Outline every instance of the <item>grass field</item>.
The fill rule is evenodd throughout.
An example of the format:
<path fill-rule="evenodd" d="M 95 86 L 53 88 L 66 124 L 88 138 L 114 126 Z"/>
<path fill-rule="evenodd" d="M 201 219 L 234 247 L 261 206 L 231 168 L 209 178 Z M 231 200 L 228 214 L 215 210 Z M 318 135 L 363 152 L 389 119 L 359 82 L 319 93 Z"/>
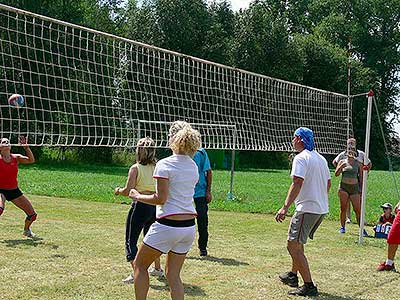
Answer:
<path fill-rule="evenodd" d="M 120 197 L 116 197 L 112 194 L 114 187 L 124 185 L 129 167 L 110 166 L 48 165 L 37 165 L 22 166 L 19 177 L 21 187 L 25 192 L 37 195 L 42 195 L 92 201 L 117 203 L 129 200 Z M 285 170 L 273 170 L 239 171 L 235 173 L 235 193 L 236 201 L 225 201 L 229 186 L 229 172 L 216 170 L 213 174 L 213 190 L 214 200 L 210 207 L 215 210 L 260 213 L 274 213 L 279 209 L 285 198 L 290 182 L 289 172 Z M 376 222 L 381 212 L 380 205 L 385 202 L 397 203 L 396 194 L 389 172 L 371 170 L 369 175 L 367 201 L 366 220 L 370 223 Z M 333 178 L 333 184 L 330 195 L 330 210 L 329 219 L 337 219 L 339 215 L 339 203 L 337 193 L 337 189 L 339 182 L 338 178 Z M 400 172 L 396 172 L 397 181 L 400 182 Z"/>
<path fill-rule="evenodd" d="M 38 196 L 29 196 L 40 215 L 33 228 L 40 238 L 33 241 L 22 236 L 23 213 L 8 202 L 5 213 L 0 218 L 1 233 L 0 246 L 0 276 L 2 280 L 0 299 L 17 300 L 56 300 L 77 299 L 81 300 L 134 299 L 133 286 L 123 285 L 121 279 L 129 273 L 129 267 L 124 258 L 124 223 L 129 206 L 117 203 L 107 203 Z M 211 211 L 210 216 L 210 257 L 203 259 L 198 258 L 196 248 L 190 252 L 183 271 L 186 299 L 244 300 L 251 299 L 297 299 L 286 295 L 288 288 L 278 282 L 277 275 L 288 269 L 290 262 L 285 246 L 288 221 L 278 225 L 270 215 Z M 396 291 L 400 285 L 400 274 L 392 272 L 383 274 L 374 270 L 376 266 L 385 256 L 386 241 L 367 238 L 364 246 L 357 245 L 357 227 L 350 224 L 348 234 L 338 235 L 336 222 L 325 220 L 316 236 L 316 241 L 311 241 L 306 247 L 314 277 L 321 294 L 317 299 L 336 300 L 355 300 L 359 299 L 382 300 L 398 299 Z M 168 288 L 165 281 L 152 278 L 149 299 L 169 299 Z M 67 180 L 66 185 L 72 184 Z"/>

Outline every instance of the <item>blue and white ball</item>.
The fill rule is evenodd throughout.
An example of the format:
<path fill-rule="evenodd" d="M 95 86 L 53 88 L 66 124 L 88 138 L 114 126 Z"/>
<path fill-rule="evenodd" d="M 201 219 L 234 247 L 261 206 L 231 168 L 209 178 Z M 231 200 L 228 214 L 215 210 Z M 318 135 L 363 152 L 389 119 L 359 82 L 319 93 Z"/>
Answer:
<path fill-rule="evenodd" d="M 19 94 L 14 94 L 9 97 L 8 102 L 10 106 L 17 108 L 23 107 L 25 103 L 23 96 Z"/>

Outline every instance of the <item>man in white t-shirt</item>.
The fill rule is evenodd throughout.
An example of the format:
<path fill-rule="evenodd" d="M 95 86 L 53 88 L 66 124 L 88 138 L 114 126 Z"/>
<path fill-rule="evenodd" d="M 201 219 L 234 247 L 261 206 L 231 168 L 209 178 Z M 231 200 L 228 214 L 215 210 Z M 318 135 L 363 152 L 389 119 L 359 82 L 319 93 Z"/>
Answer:
<path fill-rule="evenodd" d="M 294 157 L 291 174 L 292 180 L 284 206 L 280 209 L 276 215 L 276 222 L 283 222 L 290 206 L 295 202 L 296 210 L 291 220 L 289 228 L 287 248 L 292 259 L 292 270 L 279 276 L 280 280 L 289 286 L 298 288 L 289 292 L 290 295 L 307 296 L 316 296 L 318 292 L 317 288 L 313 283 L 307 259 L 304 253 L 304 243 L 305 245 L 309 236 L 312 240 L 315 233 L 329 209 L 328 204 L 328 195 L 331 184 L 331 180 L 330 173 L 327 162 L 319 153 L 314 150 L 314 139 L 312 130 L 304 127 L 300 127 L 295 132 L 292 142 L 295 149 L 299 154 Z M 298 287 L 298 271 L 301 275 L 304 282 L 304 286 Z"/>

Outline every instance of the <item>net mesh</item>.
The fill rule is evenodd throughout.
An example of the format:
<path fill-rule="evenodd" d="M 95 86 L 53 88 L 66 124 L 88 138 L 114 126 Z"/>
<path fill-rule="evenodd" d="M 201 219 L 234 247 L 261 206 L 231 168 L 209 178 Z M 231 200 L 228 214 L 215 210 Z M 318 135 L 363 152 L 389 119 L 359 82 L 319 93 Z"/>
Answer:
<path fill-rule="evenodd" d="M 349 108 L 346 96 L 275 79 L 153 47 L 144 44 L 0 5 L 0 100 L 0 135 L 16 142 L 18 134 L 28 135 L 30 145 L 73 146 L 133 146 L 142 135 L 148 135 L 154 139 L 159 147 L 167 147 L 167 125 L 176 120 L 184 120 L 191 123 L 203 133 L 203 144 L 210 149 L 226 149 L 280 151 L 292 151 L 291 140 L 294 130 L 300 126 L 307 126 L 315 131 L 317 149 L 323 153 L 335 153 L 342 149 L 346 142 L 348 121 L 347 116 Z M 24 107 L 18 109 L 8 106 L 7 98 L 14 93 L 23 94 L 26 103 Z"/>

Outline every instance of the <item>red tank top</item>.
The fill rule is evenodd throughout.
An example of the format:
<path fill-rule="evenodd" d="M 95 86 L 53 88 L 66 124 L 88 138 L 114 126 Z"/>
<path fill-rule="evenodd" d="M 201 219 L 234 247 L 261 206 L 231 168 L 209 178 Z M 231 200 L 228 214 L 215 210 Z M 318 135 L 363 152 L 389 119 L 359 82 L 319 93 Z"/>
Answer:
<path fill-rule="evenodd" d="M 16 189 L 18 186 L 17 176 L 18 174 L 18 163 L 16 158 L 11 153 L 11 162 L 8 163 L 4 161 L 2 157 L 0 157 L 0 189 Z"/>

